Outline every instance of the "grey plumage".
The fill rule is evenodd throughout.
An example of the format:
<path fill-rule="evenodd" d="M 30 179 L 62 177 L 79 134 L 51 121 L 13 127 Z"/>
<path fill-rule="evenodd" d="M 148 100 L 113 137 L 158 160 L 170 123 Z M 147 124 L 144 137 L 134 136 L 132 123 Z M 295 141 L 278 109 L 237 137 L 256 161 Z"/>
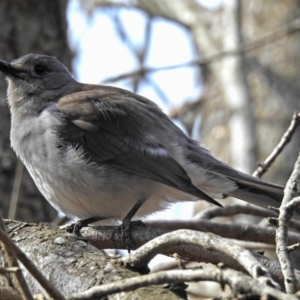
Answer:
<path fill-rule="evenodd" d="M 45 198 L 57 209 L 62 211 L 70 217 L 83 219 L 96 216 L 114 220 L 122 220 L 138 200 L 146 200 L 135 216 L 141 217 L 167 207 L 172 202 L 202 199 L 218 205 L 213 197 L 224 195 L 231 195 L 264 207 L 270 205 L 278 207 L 283 196 L 283 188 L 260 180 L 237 171 L 216 159 L 197 142 L 188 137 L 150 100 L 125 90 L 106 86 L 82 84 L 73 79 L 64 65 L 53 57 L 33 54 L 29 54 L 10 63 L 0 61 L 0 69 L 8 78 L 8 100 L 12 116 L 11 145 L 26 167 Z"/>

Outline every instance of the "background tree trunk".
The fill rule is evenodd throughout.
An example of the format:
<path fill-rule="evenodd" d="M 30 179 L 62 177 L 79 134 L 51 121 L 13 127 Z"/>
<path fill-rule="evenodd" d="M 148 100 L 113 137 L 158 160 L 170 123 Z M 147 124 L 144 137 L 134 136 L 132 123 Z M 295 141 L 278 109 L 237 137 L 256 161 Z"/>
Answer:
<path fill-rule="evenodd" d="M 294 111 L 300 109 L 298 81 L 299 81 L 299 46 L 300 38 L 299 29 L 293 30 L 291 25 L 299 22 L 299 1 L 295 0 L 281 1 L 266 0 L 258 2 L 254 0 L 246 1 L 224 0 L 223 10 L 211 11 L 203 7 L 196 1 L 180 1 L 139 0 L 130 2 L 132 6 L 145 11 L 151 15 L 159 16 L 176 22 L 188 28 L 192 35 L 201 59 L 210 58 L 227 50 L 236 50 L 242 45 L 255 42 L 267 35 L 275 37 L 252 50 L 242 54 L 242 60 L 238 71 L 234 66 L 228 68 L 231 60 L 241 59 L 239 55 L 225 55 L 209 62 L 203 67 L 205 90 L 205 94 L 198 107 L 192 106 L 192 111 L 187 110 L 179 116 L 185 123 L 190 132 L 196 118 L 200 112 L 202 117 L 201 140 L 211 151 L 215 156 L 222 160 L 234 165 L 233 158 L 241 155 L 238 142 L 232 147 L 230 141 L 234 130 L 240 130 L 241 124 L 236 123 L 234 127 L 230 126 L 232 117 L 235 117 L 235 109 L 232 105 L 232 101 L 244 101 L 237 93 L 234 100 L 228 89 L 232 89 L 232 80 L 228 81 L 233 72 L 243 71 L 245 80 L 239 80 L 239 89 L 247 98 L 247 105 L 243 107 L 249 115 L 252 109 L 255 115 L 247 120 L 255 123 L 254 137 L 245 136 L 248 132 L 241 132 L 241 139 L 258 137 L 258 141 L 251 148 L 255 158 L 258 151 L 258 161 L 263 161 L 277 143 L 288 126 Z M 274 168 L 266 175 L 266 179 L 284 184 L 290 174 L 297 155 L 300 143 L 300 135 L 296 136 L 289 147 L 276 163 Z M 110 5 L 118 5 L 114 1 L 100 0 L 93 0 L 94 5 L 98 7 Z M 286 37 L 277 38 L 275 34 L 284 27 L 286 31 Z M 253 165 L 252 170 L 257 166 Z"/>
<path fill-rule="evenodd" d="M 300 60 L 300 30 L 294 31 L 290 30 L 284 38 L 274 40 L 263 47 L 249 53 L 246 57 L 246 73 L 253 97 L 253 102 L 255 113 L 260 158 L 261 162 L 271 151 L 279 140 L 284 131 L 288 128 L 293 113 L 300 110 L 300 98 L 299 80 L 300 70 L 299 66 Z M 242 17 L 243 19 L 243 31 L 245 43 L 251 43 L 281 28 L 290 28 L 294 24 L 299 24 L 299 16 L 300 10 L 299 1 L 295 0 L 280 1 L 265 0 L 258 3 L 254 0 L 249 1 L 243 1 Z M 285 184 L 287 179 L 290 175 L 299 152 L 300 142 L 300 135 L 298 132 L 293 138 L 292 142 L 279 157 L 265 177 L 267 179 L 281 184 Z"/>
<path fill-rule="evenodd" d="M 67 0 L 42 1 L 38 0 L 15 0 L 13 1 L 0 1 L 0 59 L 10 61 L 28 53 L 33 53 L 46 54 L 55 56 L 71 69 L 72 53 L 68 45 L 67 36 L 67 25 L 66 16 Z M 6 99 L 6 84 L 1 72 L 0 85 L 0 197 L 1 209 L 5 217 L 7 217 L 10 199 L 12 192 L 17 162 L 16 156 L 10 147 L 9 135 L 10 129 L 10 120 L 9 111 Z M 20 200 L 15 218 L 31 222 L 52 220 L 56 215 L 55 211 L 42 197 L 25 169 L 22 182 Z"/>

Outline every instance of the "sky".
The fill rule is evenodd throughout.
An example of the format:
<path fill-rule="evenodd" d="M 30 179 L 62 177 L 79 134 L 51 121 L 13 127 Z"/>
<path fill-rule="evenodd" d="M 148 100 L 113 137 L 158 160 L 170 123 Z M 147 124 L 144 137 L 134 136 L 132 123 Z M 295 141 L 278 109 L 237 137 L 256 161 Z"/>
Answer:
<path fill-rule="evenodd" d="M 74 77 L 81 82 L 99 84 L 108 78 L 133 71 L 138 69 L 138 62 L 127 45 L 123 43 L 108 10 L 100 9 L 89 15 L 83 12 L 78 0 L 71 0 L 68 7 L 69 37 L 69 43 L 76 54 L 73 64 Z M 141 83 L 138 93 L 154 101 L 167 113 L 172 108 L 177 107 L 186 102 L 198 99 L 201 93 L 201 76 L 196 67 L 183 67 L 178 69 L 166 70 L 149 74 L 149 80 L 159 87 L 159 92 L 146 82 Z M 150 46 L 145 64 L 149 67 L 160 67 L 186 63 L 197 58 L 191 37 L 185 28 L 174 23 L 160 18 L 155 18 L 151 31 Z M 119 11 L 118 15 L 132 44 L 138 49 L 142 49 L 144 44 L 144 37 L 147 20 L 146 14 L 136 10 L 124 8 Z M 186 218 L 191 216 L 193 211 L 193 203 L 173 206 L 168 212 L 156 214 L 155 218 L 171 219 L 176 218 Z M 198 0 L 198 2 L 216 10 L 221 4 L 222 0 Z M 125 80 L 108 84 L 131 90 L 132 87 L 129 80 Z M 175 123 L 183 129 L 181 124 Z"/>
<path fill-rule="evenodd" d="M 133 71 L 138 68 L 138 63 L 128 47 L 120 39 L 116 30 L 115 24 L 110 17 L 107 10 L 97 10 L 88 17 L 80 7 L 78 0 L 71 0 L 68 11 L 70 44 L 77 53 L 74 63 L 74 74 L 79 81 L 90 83 L 100 83 L 107 78 Z M 152 27 L 150 49 L 146 58 L 146 66 L 157 67 L 181 64 L 197 58 L 191 37 L 185 28 L 157 17 Z M 152 73 L 149 78 L 158 85 L 168 100 L 164 99 L 158 94 L 146 83 L 141 86 L 138 93 L 154 101 L 167 112 L 171 107 L 178 106 L 184 102 L 196 99 L 201 92 L 200 80 L 197 68 L 193 67 L 184 67 L 178 69 L 168 70 Z M 146 15 L 139 11 L 125 8 L 120 10 L 119 17 L 127 32 L 133 45 L 137 48 L 143 48 L 146 20 Z M 215 8 L 219 6 L 221 0 L 198 0 Z M 131 89 L 129 81 L 124 80 L 110 85 Z"/>

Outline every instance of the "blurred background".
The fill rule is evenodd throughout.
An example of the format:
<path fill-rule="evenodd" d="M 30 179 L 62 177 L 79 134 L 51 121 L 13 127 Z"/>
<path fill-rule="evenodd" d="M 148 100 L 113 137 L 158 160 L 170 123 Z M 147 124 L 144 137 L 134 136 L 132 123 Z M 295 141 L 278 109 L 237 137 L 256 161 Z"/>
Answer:
<path fill-rule="evenodd" d="M 156 102 L 186 133 L 202 142 L 219 159 L 242 171 L 251 174 L 273 149 L 289 125 L 294 112 L 300 109 L 300 0 L 294 0 L 201 0 L 51 0 L 13 0 L 0 2 L 0 58 L 9 61 L 28 53 L 37 53 L 55 56 L 68 67 L 76 79 L 83 82 L 113 85 L 131 90 Z M 10 118 L 6 98 L 6 82 L 0 73 L 0 203 L 3 216 L 30 222 L 55 220 L 57 214 L 42 197 L 11 149 L 9 139 Z M 263 179 L 284 185 L 291 172 L 299 151 L 300 136 L 297 132 L 292 141 Z M 166 214 L 155 216 L 159 218 L 187 218 L 207 205 L 200 203 L 181 206 L 177 205 Z"/>
<path fill-rule="evenodd" d="M 186 133 L 205 144 L 215 157 L 250 175 L 274 148 L 288 127 L 294 112 L 300 110 L 300 0 L 81 0 L 13 0 L 0 2 L 0 59 L 10 61 L 28 53 L 37 53 L 55 56 L 67 66 L 77 80 L 88 83 L 107 84 L 131 90 L 156 102 L 172 119 Z M 6 97 L 6 82 L 0 73 L 0 208 L 5 218 L 10 218 L 28 222 L 53 222 L 57 217 L 57 213 L 43 198 L 10 147 L 9 135 L 10 127 L 10 117 Z M 296 132 L 292 140 L 263 179 L 284 185 L 290 175 L 300 148 L 300 135 Z M 150 217 L 165 219 L 188 218 L 207 207 L 206 201 L 194 203 L 177 204 L 168 210 Z M 173 267 L 178 264 L 164 259 L 149 266 L 154 270 Z M 211 283 L 200 288 L 202 294 L 221 293 L 219 285 Z M 190 284 L 190 294 L 200 295 L 197 283 L 198 292 L 193 291 L 194 285 Z"/>

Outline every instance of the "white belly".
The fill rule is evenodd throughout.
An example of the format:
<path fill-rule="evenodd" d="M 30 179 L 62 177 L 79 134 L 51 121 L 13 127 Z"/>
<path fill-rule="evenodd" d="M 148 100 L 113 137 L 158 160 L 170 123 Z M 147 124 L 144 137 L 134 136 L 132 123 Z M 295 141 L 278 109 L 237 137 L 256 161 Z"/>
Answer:
<path fill-rule="evenodd" d="M 135 216 L 140 217 L 165 208 L 170 202 L 193 198 L 186 194 L 162 184 L 116 169 L 106 166 L 100 167 L 92 163 L 87 163 L 79 151 L 70 146 L 62 156 L 57 147 L 58 142 L 53 129 L 58 123 L 57 119 L 46 109 L 35 123 L 34 127 L 29 119 L 27 124 L 22 124 L 23 128 L 28 128 L 28 131 L 22 129 L 22 136 L 17 128 L 13 128 L 11 133 L 14 137 L 12 146 L 26 167 L 43 196 L 58 210 L 73 218 L 83 219 L 95 216 L 106 217 L 115 220 L 122 220 L 140 198 L 148 199 Z"/>

